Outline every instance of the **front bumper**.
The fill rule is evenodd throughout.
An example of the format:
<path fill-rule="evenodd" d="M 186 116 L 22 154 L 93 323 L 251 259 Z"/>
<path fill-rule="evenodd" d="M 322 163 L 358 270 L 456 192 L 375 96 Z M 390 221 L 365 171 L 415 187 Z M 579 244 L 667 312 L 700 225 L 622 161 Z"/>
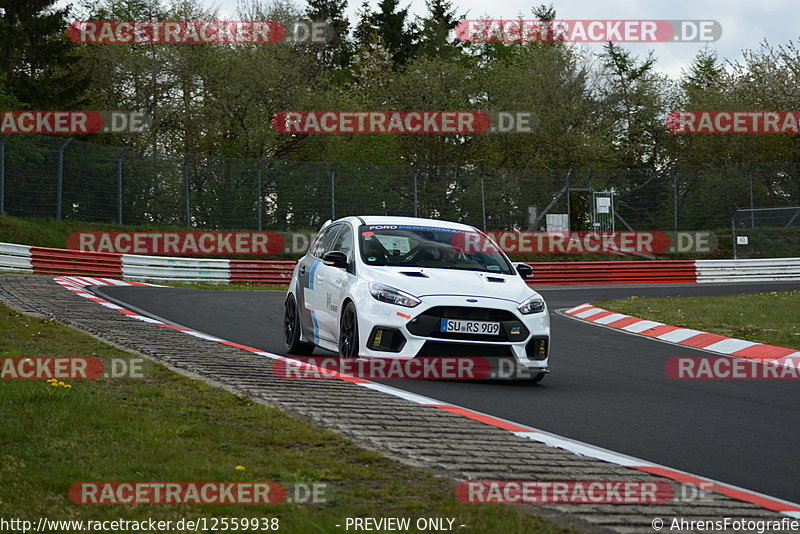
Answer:
<path fill-rule="evenodd" d="M 457 296 L 432 296 L 424 297 L 421 304 L 413 308 L 407 308 L 378 301 L 370 296 L 361 302 L 356 303 L 361 341 L 361 353 L 363 357 L 400 359 L 449 357 L 454 358 L 464 357 L 513 360 L 520 366 L 530 370 L 547 371 L 549 366 L 549 349 L 550 328 L 548 311 L 527 315 L 519 314 L 516 303 L 508 300 L 485 297 Z M 449 334 L 437 332 L 438 323 L 442 317 L 497 321 L 501 323 L 501 334 L 497 336 L 470 334 Z"/>

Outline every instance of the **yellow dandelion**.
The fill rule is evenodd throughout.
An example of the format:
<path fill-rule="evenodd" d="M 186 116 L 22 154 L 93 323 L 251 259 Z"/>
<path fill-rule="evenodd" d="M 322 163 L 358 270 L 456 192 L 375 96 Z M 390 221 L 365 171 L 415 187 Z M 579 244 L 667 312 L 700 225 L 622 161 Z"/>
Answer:
<path fill-rule="evenodd" d="M 50 382 L 50 385 L 54 387 L 58 387 L 58 384 L 55 382 Z"/>
<path fill-rule="evenodd" d="M 57 384 L 59 386 L 63 386 L 66 384 L 62 381 L 58 381 Z"/>
<path fill-rule="evenodd" d="M 71 388 L 72 388 L 72 386 L 68 384 L 65 384 L 64 387 L 68 389 Z"/>
<path fill-rule="evenodd" d="M 240 471 L 244 471 L 245 469 L 245 467 L 241 465 L 237 465 L 235 468 L 235 470 Z"/>

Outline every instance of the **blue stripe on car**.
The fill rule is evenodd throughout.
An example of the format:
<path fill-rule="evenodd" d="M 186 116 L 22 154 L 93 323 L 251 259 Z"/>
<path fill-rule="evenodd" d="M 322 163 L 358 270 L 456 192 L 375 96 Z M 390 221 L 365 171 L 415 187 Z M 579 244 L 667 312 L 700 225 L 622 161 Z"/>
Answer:
<path fill-rule="evenodd" d="M 315 311 L 312 310 L 311 313 L 312 323 L 313 321 L 313 327 L 314 343 L 317 344 L 319 343 L 319 338 L 318 334 L 319 330 L 318 323 L 316 316 Z"/>
<path fill-rule="evenodd" d="M 313 290 L 314 288 L 314 275 L 316 270 L 320 263 L 319 259 L 315 261 L 310 270 L 309 279 L 309 290 Z"/>
<path fill-rule="evenodd" d="M 314 343 L 317 344 L 319 343 L 319 327 L 318 322 L 315 311 L 313 309 L 311 312 L 311 317 L 313 324 L 313 329 Z M 315 261 L 310 270 L 309 279 L 309 290 L 314 290 L 314 278 L 315 272 L 320 263 L 320 260 Z"/>

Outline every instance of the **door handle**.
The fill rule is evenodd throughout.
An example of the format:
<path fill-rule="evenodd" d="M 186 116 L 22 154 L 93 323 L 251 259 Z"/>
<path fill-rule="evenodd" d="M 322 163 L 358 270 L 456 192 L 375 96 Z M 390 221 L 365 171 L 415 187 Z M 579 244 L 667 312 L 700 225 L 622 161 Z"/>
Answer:
<path fill-rule="evenodd" d="M 301 275 L 305 274 L 306 270 L 306 266 L 305 265 L 301 265 L 299 271 L 299 272 Z"/>

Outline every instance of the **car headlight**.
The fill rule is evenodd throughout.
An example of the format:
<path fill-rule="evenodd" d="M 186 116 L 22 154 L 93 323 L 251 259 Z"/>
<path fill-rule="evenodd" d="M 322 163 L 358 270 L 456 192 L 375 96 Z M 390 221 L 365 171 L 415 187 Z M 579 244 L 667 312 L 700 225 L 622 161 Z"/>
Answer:
<path fill-rule="evenodd" d="M 422 301 L 410 294 L 389 286 L 374 282 L 369 284 L 370 292 L 373 297 L 380 301 L 411 308 L 417 306 Z"/>
<path fill-rule="evenodd" d="M 516 308 L 525 315 L 542 312 L 545 308 L 544 300 L 539 297 L 530 297 Z"/>

